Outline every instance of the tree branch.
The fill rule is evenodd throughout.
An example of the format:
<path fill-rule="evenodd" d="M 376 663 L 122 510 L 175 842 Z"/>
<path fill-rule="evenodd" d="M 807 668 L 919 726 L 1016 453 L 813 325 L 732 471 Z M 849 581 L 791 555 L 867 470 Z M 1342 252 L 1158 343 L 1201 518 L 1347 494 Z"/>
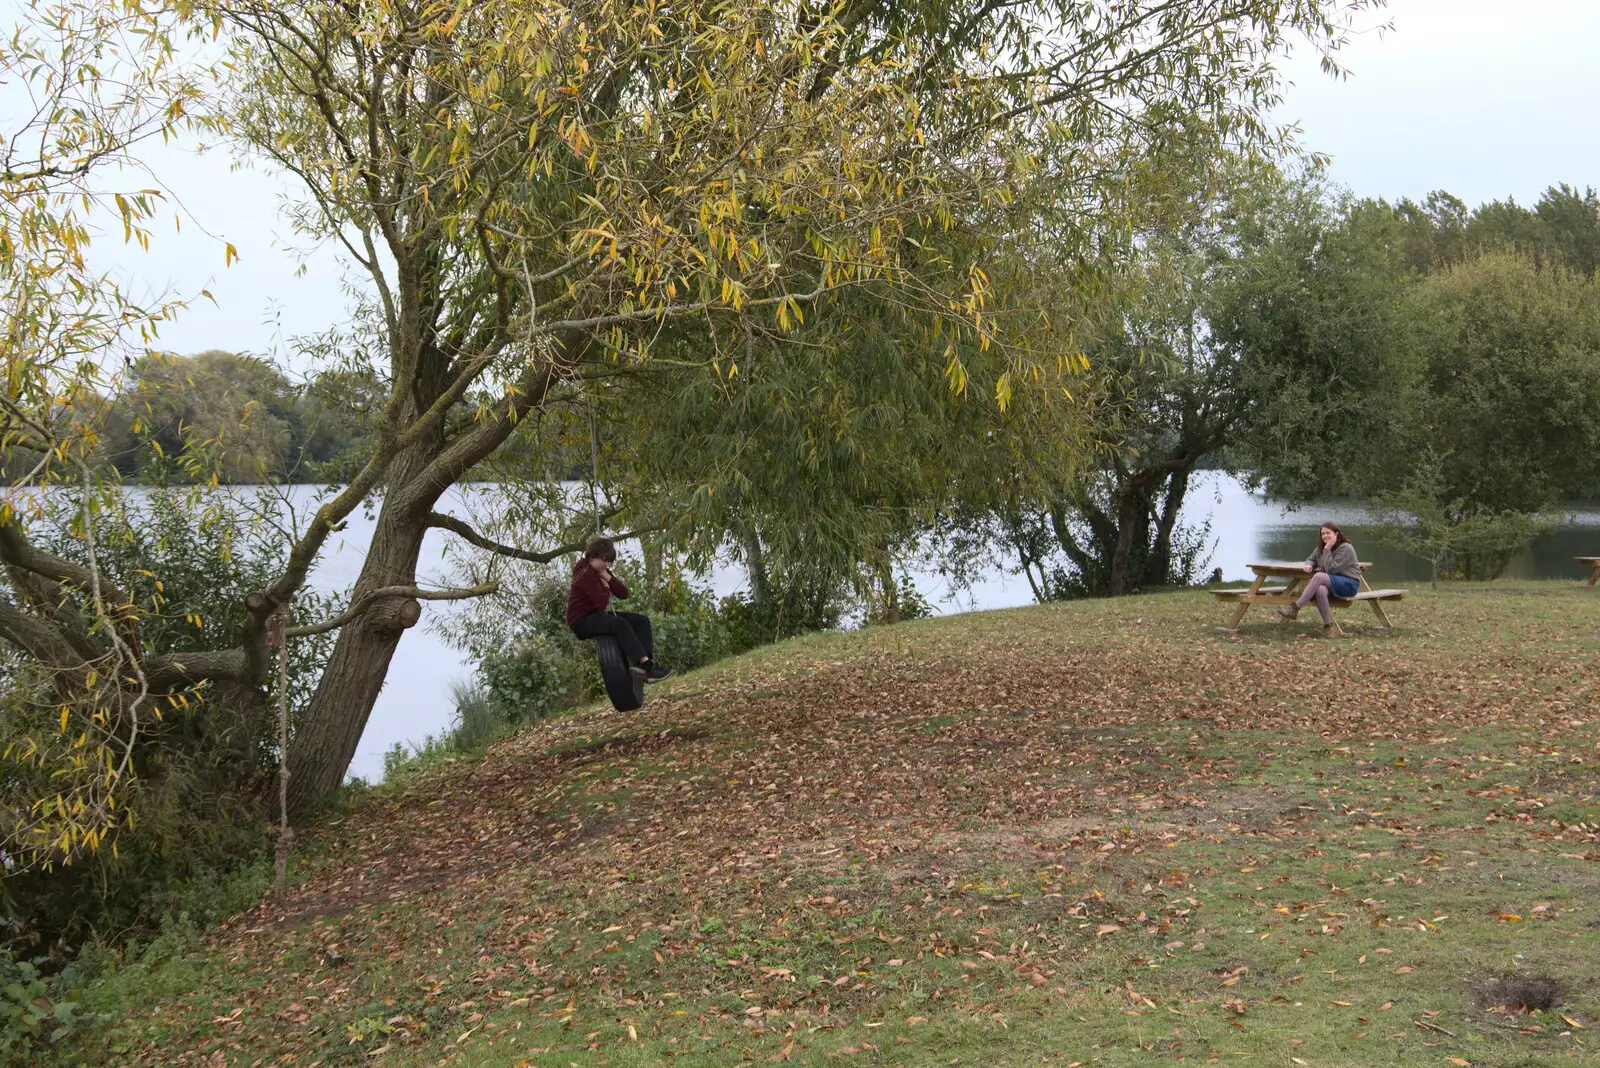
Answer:
<path fill-rule="evenodd" d="M 0 597 L 0 638 L 26 653 L 53 671 L 67 671 L 75 684 L 82 685 L 87 673 L 85 662 L 69 642 L 54 628 L 39 620 L 4 597 Z"/>
<path fill-rule="evenodd" d="M 491 540 L 460 519 L 443 513 L 431 512 L 428 518 L 428 526 L 451 531 L 477 547 L 502 556 L 534 563 L 548 563 L 564 555 L 583 550 L 583 541 L 570 542 L 547 551 L 537 552 L 518 548 Z M 625 532 L 616 536 L 615 540 L 626 540 L 651 532 L 654 528 L 646 527 Z M 601 514 L 602 521 L 616 514 L 619 509 L 613 508 Z"/>
<path fill-rule="evenodd" d="M 390 586 L 373 590 L 343 612 L 319 623 L 286 628 L 284 632 L 286 637 L 303 637 L 331 631 L 347 624 L 365 612 L 378 600 L 401 597 L 422 600 L 457 600 L 489 595 L 498 591 L 500 585 L 496 580 L 472 587 L 438 590 L 426 590 L 413 586 Z"/>
<path fill-rule="evenodd" d="M 150 692 L 160 694 L 208 680 L 250 683 L 250 662 L 244 649 L 235 647 L 223 650 L 177 652 L 150 659 L 145 665 L 146 684 Z"/>
<path fill-rule="evenodd" d="M 4 562 L 53 582 L 62 583 L 86 591 L 93 587 L 98 577 L 107 598 L 120 606 L 128 603 L 127 595 L 114 587 L 107 585 L 103 577 L 96 576 L 92 570 L 78 563 L 60 558 L 36 548 L 29 542 L 16 521 L 0 522 L 0 557 Z"/>

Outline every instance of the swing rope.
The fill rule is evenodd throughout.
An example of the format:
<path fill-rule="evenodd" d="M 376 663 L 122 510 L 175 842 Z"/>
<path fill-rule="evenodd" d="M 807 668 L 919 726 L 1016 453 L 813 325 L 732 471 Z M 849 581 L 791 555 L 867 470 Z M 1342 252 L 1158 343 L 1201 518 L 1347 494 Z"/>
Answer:
<path fill-rule="evenodd" d="M 594 530 L 596 537 L 602 533 L 602 523 L 598 501 L 599 459 L 596 417 L 597 402 L 589 410 L 591 459 L 590 496 Z"/>
<path fill-rule="evenodd" d="M 278 655 L 278 742 L 280 750 L 279 784 L 280 822 L 275 861 L 273 892 L 275 899 L 281 901 L 284 894 L 288 859 L 295 839 L 295 834 L 289 820 L 287 800 L 290 771 L 288 759 L 289 715 L 288 688 L 288 643 L 286 628 L 289 607 L 286 603 L 277 609 L 269 626 L 269 640 L 276 643 Z"/>

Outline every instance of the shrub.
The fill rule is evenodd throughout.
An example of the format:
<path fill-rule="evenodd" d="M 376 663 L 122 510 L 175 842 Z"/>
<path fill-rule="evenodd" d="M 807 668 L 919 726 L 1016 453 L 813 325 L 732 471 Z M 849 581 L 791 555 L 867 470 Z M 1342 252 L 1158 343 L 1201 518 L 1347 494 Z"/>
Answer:
<path fill-rule="evenodd" d="M 635 598 L 640 606 L 636 609 L 651 617 L 656 656 L 662 662 L 678 670 L 689 670 L 705 666 L 729 655 L 732 643 L 729 625 L 719 614 L 716 600 L 709 590 L 691 585 L 676 568 L 656 590 L 642 590 Z"/>
<path fill-rule="evenodd" d="M 737 654 L 764 645 L 815 631 L 835 629 L 839 626 L 845 610 L 843 597 L 836 589 L 820 590 L 773 584 L 766 600 L 756 600 L 741 592 L 722 598 L 717 611 L 730 635 L 730 654 Z"/>
<path fill-rule="evenodd" d="M 893 621 L 901 622 L 930 617 L 936 613 L 934 606 L 918 588 L 908 574 L 902 570 L 895 580 L 895 605 L 896 617 Z M 886 607 L 878 599 L 867 611 L 864 622 L 868 624 L 883 624 L 891 622 Z"/>
<path fill-rule="evenodd" d="M 479 655 L 477 677 L 487 705 L 501 722 L 509 725 L 540 720 L 581 702 L 586 691 L 585 669 L 577 654 L 573 638 L 536 633 L 524 637 L 510 650 L 486 650 Z"/>
<path fill-rule="evenodd" d="M 62 977 L 46 977 L 36 962 L 17 960 L 5 953 L 0 953 L 0 1058 L 10 1063 L 35 1063 L 49 1048 L 73 1035 L 91 1018 L 85 1013 L 79 992 L 67 989 Z"/>

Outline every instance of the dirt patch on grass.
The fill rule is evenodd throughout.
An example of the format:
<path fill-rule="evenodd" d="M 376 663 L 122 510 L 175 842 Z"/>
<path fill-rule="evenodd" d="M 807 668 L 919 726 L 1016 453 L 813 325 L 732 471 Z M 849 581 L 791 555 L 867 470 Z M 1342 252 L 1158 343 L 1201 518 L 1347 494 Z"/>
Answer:
<path fill-rule="evenodd" d="M 1552 1011 L 1558 1008 L 1566 1001 L 1565 985 L 1553 978 L 1509 975 L 1500 977 L 1481 985 L 1477 995 L 1480 1008 L 1506 1010 L 1526 1013 Z"/>

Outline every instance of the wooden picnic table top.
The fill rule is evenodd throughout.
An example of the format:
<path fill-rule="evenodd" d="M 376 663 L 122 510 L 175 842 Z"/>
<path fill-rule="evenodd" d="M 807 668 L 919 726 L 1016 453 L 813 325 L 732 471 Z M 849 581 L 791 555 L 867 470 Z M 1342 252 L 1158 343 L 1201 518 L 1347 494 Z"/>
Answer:
<path fill-rule="evenodd" d="M 1258 576 L 1267 577 L 1297 577 L 1307 574 L 1304 563 L 1262 562 L 1248 564 L 1249 568 Z M 1365 570 L 1372 566 L 1370 562 L 1359 562 L 1358 566 Z"/>
<path fill-rule="evenodd" d="M 1579 556 L 1574 558 L 1584 564 L 1595 566 L 1600 566 L 1600 556 Z"/>

